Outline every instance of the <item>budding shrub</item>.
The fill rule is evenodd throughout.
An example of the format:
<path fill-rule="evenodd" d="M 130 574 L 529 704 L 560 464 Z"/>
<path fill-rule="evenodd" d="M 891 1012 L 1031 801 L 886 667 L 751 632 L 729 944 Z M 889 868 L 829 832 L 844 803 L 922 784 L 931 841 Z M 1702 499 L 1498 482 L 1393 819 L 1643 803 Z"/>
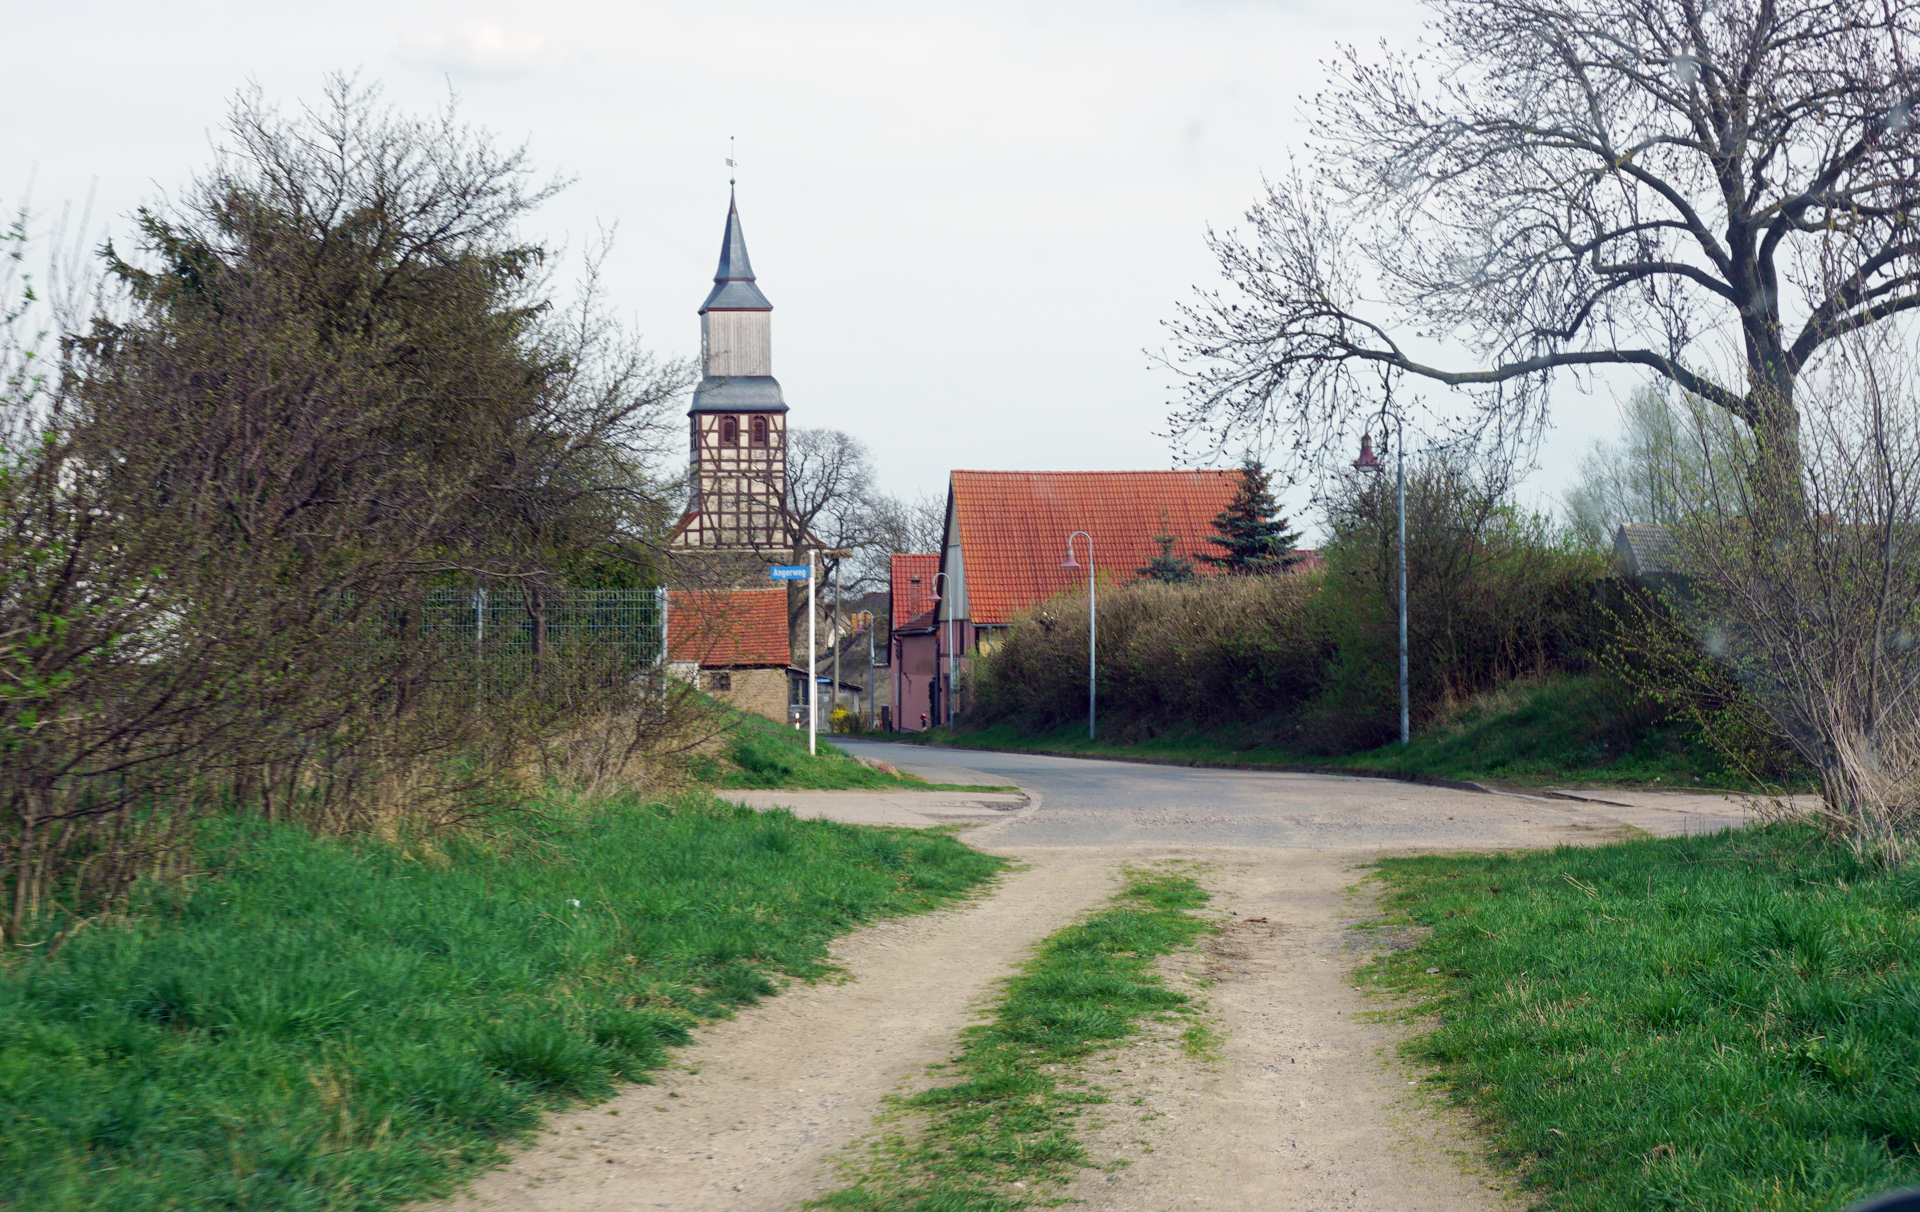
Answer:
<path fill-rule="evenodd" d="M 1166 731 L 1286 716 L 1318 694 L 1330 658 L 1325 631 L 1310 606 L 1319 581 L 1314 573 L 1263 576 L 1207 576 L 1186 585 L 1143 580 L 1102 587 L 1098 598 L 1099 707 L 1116 738 L 1150 736 Z M 1075 593 L 1045 602 L 1019 619 L 1008 636 L 975 662 L 971 718 L 982 725 L 1008 719 L 1024 731 L 1045 731 L 1084 717 L 1087 709 L 1087 607 Z"/>

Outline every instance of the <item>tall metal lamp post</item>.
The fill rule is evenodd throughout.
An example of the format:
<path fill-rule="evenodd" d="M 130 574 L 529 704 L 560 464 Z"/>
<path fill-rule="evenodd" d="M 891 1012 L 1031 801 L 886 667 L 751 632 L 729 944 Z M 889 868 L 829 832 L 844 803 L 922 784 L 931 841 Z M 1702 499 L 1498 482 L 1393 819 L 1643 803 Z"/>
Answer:
<path fill-rule="evenodd" d="M 1096 696 L 1097 692 L 1096 665 L 1096 609 L 1093 541 L 1090 534 L 1084 531 L 1076 531 L 1068 536 L 1068 550 L 1066 560 L 1059 566 L 1063 569 L 1077 570 L 1080 566 L 1074 557 L 1074 538 L 1086 537 L 1088 550 L 1087 577 L 1089 607 L 1088 646 L 1089 651 L 1088 734 L 1090 741 L 1096 738 Z"/>
<path fill-rule="evenodd" d="M 954 661 L 953 640 L 953 617 L 950 610 L 947 619 L 947 669 L 945 703 L 946 723 L 951 726 L 953 719 L 953 665 Z M 940 591 L 940 582 L 950 575 L 942 571 L 935 574 L 935 587 L 929 601 L 937 607 L 943 600 Z"/>
<path fill-rule="evenodd" d="M 817 727 L 818 683 L 816 662 L 817 656 L 817 642 L 815 630 L 816 607 L 813 593 L 812 566 L 814 553 L 809 550 L 809 603 L 808 607 L 809 627 L 809 753 L 814 754 L 817 748 Z M 833 680 L 829 695 L 829 729 L 831 732 L 831 711 L 838 704 L 839 685 L 840 603 L 839 580 L 839 562 L 854 554 L 851 550 L 822 548 L 819 555 L 835 559 L 834 604 L 832 676 Z"/>
<path fill-rule="evenodd" d="M 1395 425 L 1396 484 L 1398 528 L 1398 671 L 1400 722 L 1400 743 L 1404 746 L 1410 742 L 1410 723 L 1408 663 L 1408 623 L 1405 484 L 1404 463 L 1404 426 L 1399 414 L 1383 406 L 1383 440 L 1385 436 L 1385 421 L 1390 419 Z M 1384 467 L 1373 451 L 1370 433 L 1363 433 L 1361 451 L 1352 465 L 1358 470 L 1374 473 L 1384 472 Z"/>

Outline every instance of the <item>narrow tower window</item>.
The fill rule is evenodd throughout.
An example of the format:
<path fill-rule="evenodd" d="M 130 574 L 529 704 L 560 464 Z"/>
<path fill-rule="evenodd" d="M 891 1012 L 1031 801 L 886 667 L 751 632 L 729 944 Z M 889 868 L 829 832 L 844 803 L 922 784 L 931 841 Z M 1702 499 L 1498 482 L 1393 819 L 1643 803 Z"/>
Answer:
<path fill-rule="evenodd" d="M 751 422 L 751 445 L 759 447 L 764 447 L 768 445 L 769 432 L 767 418 L 755 416 Z"/>
<path fill-rule="evenodd" d="M 727 446 L 739 446 L 739 423 L 737 417 L 727 416 L 721 419 L 721 444 Z"/>

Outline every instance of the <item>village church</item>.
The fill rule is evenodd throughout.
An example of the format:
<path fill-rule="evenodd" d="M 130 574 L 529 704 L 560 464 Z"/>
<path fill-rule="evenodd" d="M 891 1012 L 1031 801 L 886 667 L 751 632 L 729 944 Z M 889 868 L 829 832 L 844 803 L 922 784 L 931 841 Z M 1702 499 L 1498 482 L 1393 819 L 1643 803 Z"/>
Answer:
<path fill-rule="evenodd" d="M 791 710 L 794 652 L 787 589 L 770 583 L 767 570 L 775 564 L 804 563 L 807 549 L 821 546 L 791 514 L 787 504 L 787 404 L 771 370 L 771 302 L 757 285 L 735 197 L 731 196 L 719 259 L 711 290 L 700 308 L 702 375 L 689 407 L 690 503 L 669 537 L 673 590 L 669 599 L 670 656 L 684 676 L 698 677 L 699 686 L 742 708 L 787 723 Z"/>

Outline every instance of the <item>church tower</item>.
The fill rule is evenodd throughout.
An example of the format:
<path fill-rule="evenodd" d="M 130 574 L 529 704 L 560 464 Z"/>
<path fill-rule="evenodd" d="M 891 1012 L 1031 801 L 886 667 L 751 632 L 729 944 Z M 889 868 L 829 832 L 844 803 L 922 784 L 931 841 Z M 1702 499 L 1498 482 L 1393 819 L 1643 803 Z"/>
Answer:
<path fill-rule="evenodd" d="M 770 324 L 772 305 L 756 285 L 736 203 L 731 199 L 714 285 L 700 309 L 703 374 L 689 410 L 692 500 L 671 541 L 675 548 L 720 551 L 791 551 L 802 539 L 786 508 L 786 412 L 781 389 L 771 372 Z"/>

